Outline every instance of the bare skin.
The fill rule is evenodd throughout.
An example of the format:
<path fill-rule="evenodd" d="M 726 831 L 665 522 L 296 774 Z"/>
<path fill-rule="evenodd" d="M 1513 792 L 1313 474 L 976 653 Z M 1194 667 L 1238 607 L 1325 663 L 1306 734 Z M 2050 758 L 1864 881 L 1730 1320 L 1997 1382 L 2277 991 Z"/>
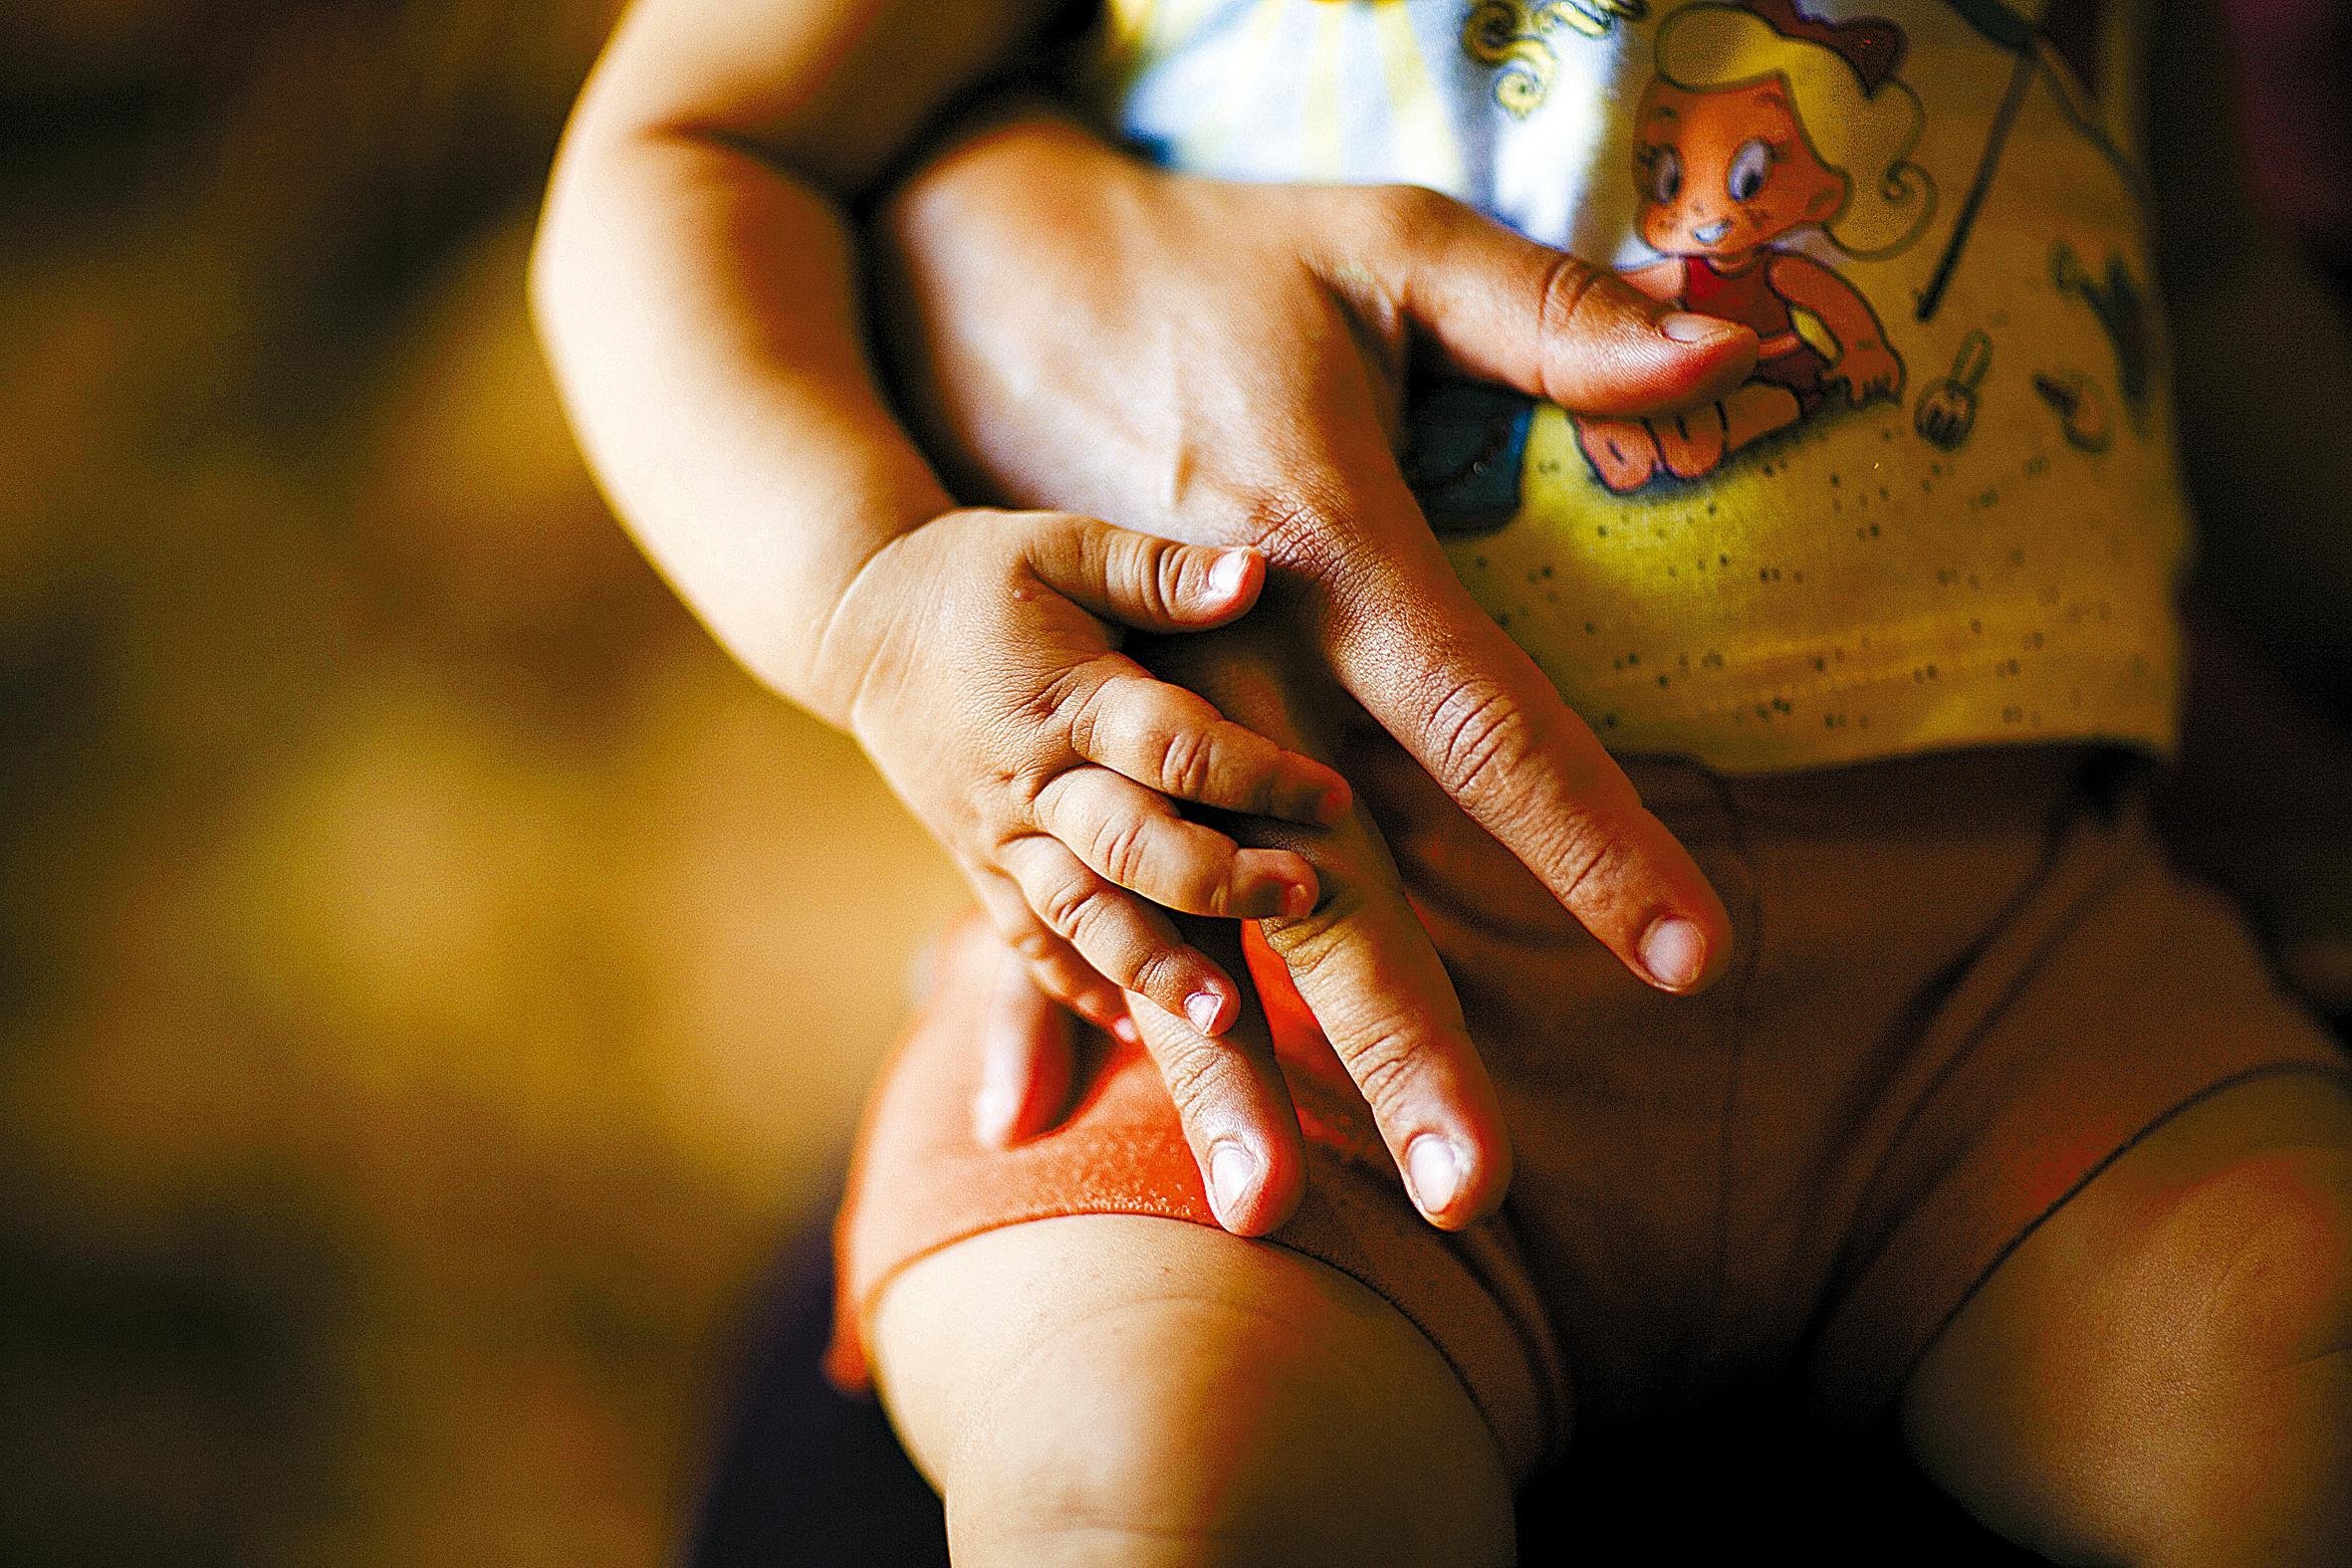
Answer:
<path fill-rule="evenodd" d="M 1234 980 L 1230 935 L 1184 914 L 1266 916 L 1435 1223 L 1465 1225 L 1500 1202 L 1509 1177 L 1508 1142 L 1441 969 L 1392 891 L 1367 822 L 1339 831 L 1346 791 L 1334 775 L 1142 672 L 1123 655 L 1124 629 L 1185 630 L 1230 621 L 1269 585 L 1296 639 L 1273 665 L 1301 683 L 1278 708 L 1358 700 L 1626 963 L 1663 990 L 1697 990 L 1724 967 L 1729 926 L 1713 890 L 1530 661 L 1472 604 L 1433 544 L 1380 434 L 1413 351 L 1593 411 L 1652 412 L 1736 385 L 1755 361 L 1752 332 L 1666 311 L 1600 270 L 1521 238 L 1429 192 L 1236 188 L 1153 176 L 1065 126 L 1040 123 L 970 144 L 956 190 L 988 185 L 997 217 L 1156 230 L 1155 254 L 1210 223 L 1223 243 L 1150 295 L 1062 251 L 1057 268 L 995 282 L 1068 334 L 1099 321 L 1085 354 L 1132 353 L 1107 417 L 1060 445 L 1111 462 L 1119 428 L 1180 443 L 1151 481 L 1158 500 L 1223 495 L 1218 524 L 1174 551 L 1063 509 L 1006 516 L 959 510 L 876 387 L 861 336 L 855 241 L 841 214 L 954 92 L 1011 58 L 1046 8 L 1012 0 L 937 13 L 904 0 L 650 0 L 632 9 L 593 76 L 566 140 L 535 261 L 534 299 L 576 425 L 616 510 L 721 640 L 775 689 L 852 731 L 959 863 L 1042 987 L 1111 1028 L 1130 1015 L 1169 1081 L 1226 1225 L 1262 1233 L 1294 1208 L 1303 1179 L 1294 1117 Z M 1302 430 L 1346 437 L 1309 452 L 1264 426 L 1250 398 L 1273 387 L 1315 408 Z M 1220 376 L 1191 376 L 1174 350 L 1202 321 L 1227 334 Z M 1059 151 L 1058 180 L 1004 180 L 1044 146 Z M 1228 833 L 1186 820 L 1179 799 L 1240 810 Z M 1146 505 L 1120 521 L 1164 534 L 1165 507 Z M 952 293 L 950 269 L 911 283 L 918 299 Z M 945 196 L 901 208 L 910 225 L 947 209 Z"/>
<path fill-rule="evenodd" d="M 885 1291 L 868 1335 L 881 1388 L 910 1454 L 947 1499 L 951 1545 L 958 1565 L 1144 1564 L 1425 1564 L 1464 1568 L 1511 1562 L 1512 1487 L 1485 1422 L 1431 1341 L 1365 1286 L 1307 1257 L 1197 1226 L 1150 1217 L 1076 1216 L 985 1233 L 910 1266 Z M 971 927 L 944 953 L 943 981 L 917 1027 L 963 1039 L 988 1026 L 996 944 Z"/>
<path fill-rule="evenodd" d="M 2322 1565 L 2352 1557 L 2352 1094 L 2323 1078 L 2288 1077 L 2251 1082 L 2208 1101 L 2158 1131 L 2090 1185 L 2016 1250 L 1948 1330 L 1911 1380 L 1901 1406 L 1907 1441 L 1930 1473 L 1990 1526 L 2059 1562 L 2164 1565 Z"/>
<path fill-rule="evenodd" d="M 994 1232 L 917 1263 L 889 1291 L 873 1332 L 893 1419 L 918 1462 L 947 1499 L 951 1550 L 958 1565 L 1141 1564 L 1395 1565 L 1465 1568 L 1513 1561 L 1511 1484 L 1481 1417 L 1436 1349 L 1384 1300 L 1315 1260 L 1184 1223 L 1146 1217 L 1082 1216 Z"/>

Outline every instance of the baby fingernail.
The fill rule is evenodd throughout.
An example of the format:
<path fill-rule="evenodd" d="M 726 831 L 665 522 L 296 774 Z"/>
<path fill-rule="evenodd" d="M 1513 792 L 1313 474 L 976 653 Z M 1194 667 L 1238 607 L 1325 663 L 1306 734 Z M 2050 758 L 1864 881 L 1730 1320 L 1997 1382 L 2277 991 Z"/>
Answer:
<path fill-rule="evenodd" d="M 1214 993 L 1205 990 L 1192 993 L 1184 1002 L 1184 1011 L 1195 1027 L 1203 1034 L 1215 1034 L 1219 1016 L 1222 1010 L 1222 1002 Z"/>
<path fill-rule="evenodd" d="M 1416 1203 L 1428 1216 L 1440 1216 L 1451 1207 L 1460 1193 L 1464 1179 L 1464 1166 L 1460 1155 L 1450 1140 L 1440 1135 L 1424 1134 L 1413 1139 L 1407 1149 L 1407 1170 Z"/>
<path fill-rule="evenodd" d="M 1256 1189 L 1263 1173 L 1263 1163 L 1247 1146 L 1226 1141 L 1215 1148 L 1210 1161 L 1210 1197 L 1220 1222 L 1231 1226 Z"/>
<path fill-rule="evenodd" d="M 1301 918 L 1310 913 L 1314 907 L 1315 897 L 1314 890 L 1301 882 L 1286 885 L 1283 891 L 1282 902 L 1282 911 L 1285 917 L 1294 919 Z"/>
<path fill-rule="evenodd" d="M 1208 573 L 1208 586 L 1212 595 L 1219 600 L 1229 599 L 1239 594 L 1242 589 L 1250 561 L 1249 553 L 1240 551 L 1222 553 L 1212 564 Z"/>
<path fill-rule="evenodd" d="M 1706 343 L 1739 334 L 1742 330 L 1739 325 L 1722 318 L 1687 312 L 1672 312 L 1659 319 L 1658 326 L 1662 335 L 1674 341 L 1687 344 Z"/>
<path fill-rule="evenodd" d="M 1130 1016 L 1122 1013 L 1110 1022 L 1110 1032 L 1123 1043 L 1129 1045 L 1137 1045 L 1141 1043 L 1139 1028 Z"/>
<path fill-rule="evenodd" d="M 1644 968 L 1657 985 L 1680 992 L 1697 983 L 1706 963 L 1705 938 L 1694 922 L 1678 916 L 1666 916 L 1654 921 L 1642 938 L 1639 951 Z"/>

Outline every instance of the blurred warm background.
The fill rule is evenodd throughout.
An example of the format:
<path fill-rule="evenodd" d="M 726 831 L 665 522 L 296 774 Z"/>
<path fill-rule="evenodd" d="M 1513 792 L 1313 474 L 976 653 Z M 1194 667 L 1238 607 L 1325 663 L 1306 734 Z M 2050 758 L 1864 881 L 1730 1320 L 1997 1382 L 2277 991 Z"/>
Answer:
<path fill-rule="evenodd" d="M 959 901 L 950 874 L 846 745 L 759 692 L 706 643 L 609 523 L 574 458 L 525 322 L 519 274 L 548 153 L 608 18 L 604 0 L 0 0 L 0 1560 L 12 1564 L 642 1564 L 670 1548 L 708 1437 L 734 1315 L 776 1241 L 823 1194 L 864 1076 L 901 1008 L 909 956 Z"/>

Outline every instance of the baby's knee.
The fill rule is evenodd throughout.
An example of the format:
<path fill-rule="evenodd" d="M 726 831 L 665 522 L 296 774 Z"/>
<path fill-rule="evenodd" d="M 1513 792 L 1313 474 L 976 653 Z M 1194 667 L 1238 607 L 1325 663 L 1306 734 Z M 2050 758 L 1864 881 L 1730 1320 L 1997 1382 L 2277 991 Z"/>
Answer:
<path fill-rule="evenodd" d="M 2321 1141 L 2234 1154 L 2201 1166 L 2152 1168 L 2081 1215 L 2062 1213 L 1998 1274 L 1924 1366 L 1907 1401 L 1907 1422 L 1922 1459 L 1983 1518 L 2061 1561 L 2329 1563 L 2352 1561 L 2352 1145 Z"/>
<path fill-rule="evenodd" d="M 1434 1348 L 1384 1302 L 1356 1283 L 1297 1256 L 1172 1222 L 1088 1220 L 995 1243 L 995 1263 L 908 1276 L 916 1296 L 891 1302 L 883 1316 L 886 1377 L 902 1427 L 944 1494 L 958 1564 L 1143 1563 L 1148 1564 L 1477 1563 L 1508 1561 L 1511 1549 L 1510 1488 L 1484 1422 Z M 931 1311 L 925 1296 L 962 1308 L 957 1320 Z"/>
<path fill-rule="evenodd" d="M 2332 1356 L 2352 1356 L 2352 1150 L 2299 1150 L 2270 1155 L 2219 1178 L 2189 1206 L 2189 1219 L 2213 1224 L 2227 1238 L 2219 1250 L 2220 1265 L 2201 1322 L 2214 1361 L 2228 1371 L 2255 1377 L 2284 1374 Z M 2198 1240 L 2192 1223 L 2187 1244 Z"/>
<path fill-rule="evenodd" d="M 958 1562 L 1207 1564 L 1409 1561 L 1393 1554 L 1443 1503 L 1426 1495 L 1430 1478 L 1398 1462 L 1398 1450 L 1313 1357 L 1292 1339 L 1292 1329 L 1216 1304 L 1164 1300 L 1123 1304 L 1061 1330 L 1053 1345 L 997 1387 L 943 1478 Z"/>
<path fill-rule="evenodd" d="M 2120 1360 L 2102 1395 L 2110 1438 L 2082 1457 L 2108 1467 L 2112 1493 L 2132 1502 L 2142 1524 L 2133 1561 L 2308 1563 L 2352 1562 L 2352 1150 L 2291 1149 L 2252 1156 L 2194 1185 L 2165 1216 L 2150 1241 L 2135 1340 L 2142 1353 Z"/>
<path fill-rule="evenodd" d="M 2189 1197 L 2168 1227 L 2170 1243 L 2193 1255 L 2203 1248 L 2202 1291 L 2176 1303 L 2183 1354 L 2150 1402 L 2158 1430 L 2174 1436 L 2146 1446 L 2139 1490 L 2148 1501 L 2155 1560 L 2332 1564 L 2352 1560 L 2352 1150 L 2298 1150 L 2262 1156 L 2215 1178 Z"/>

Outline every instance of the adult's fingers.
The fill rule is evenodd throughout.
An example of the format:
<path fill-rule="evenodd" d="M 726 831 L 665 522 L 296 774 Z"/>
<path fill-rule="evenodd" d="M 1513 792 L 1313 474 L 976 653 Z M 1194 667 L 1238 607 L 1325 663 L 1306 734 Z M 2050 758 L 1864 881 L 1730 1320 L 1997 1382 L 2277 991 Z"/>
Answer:
<path fill-rule="evenodd" d="M 1315 856 L 1327 892 L 1310 916 L 1262 922 L 1264 934 L 1366 1103 L 1417 1208 L 1440 1228 L 1459 1229 L 1488 1214 L 1504 1199 L 1513 1163 L 1498 1099 L 1440 960 L 1402 893 L 1384 849 L 1366 820 L 1332 831 Z"/>
<path fill-rule="evenodd" d="M 1243 1235 L 1268 1234 L 1290 1217 L 1305 1188 L 1303 1146 L 1294 1111 L 1275 1057 L 1264 1014 L 1254 1000 L 1245 1005 L 1230 1029 L 1212 1039 L 1182 1017 L 1137 998 L 1131 1010 L 1169 1091 L 1218 1220 L 1226 1231 Z M 1192 942 L 1238 970 L 1242 964 L 1236 925 L 1183 917 L 1178 922 Z"/>
<path fill-rule="evenodd" d="M 1435 1224 L 1456 1230 L 1491 1212 L 1505 1197 L 1512 1159 L 1500 1108 L 1442 963 L 1402 893 L 1396 871 L 1369 816 L 1360 809 L 1328 832 L 1306 833 L 1265 821 L 1234 823 L 1236 834 L 1255 842 L 1289 844 L 1315 865 L 1324 898 L 1307 916 L 1265 921 L 1262 928 L 1334 1051 L 1359 1088 L 1417 1207 Z M 1297 690 L 1270 672 L 1295 664 L 1279 653 L 1255 663 L 1233 656 L 1235 633 L 1226 633 L 1224 648 L 1174 643 L 1157 652 L 1161 664 L 1214 693 L 1226 709 L 1287 744 L 1312 747 L 1303 730 L 1313 720 L 1288 706 Z"/>
<path fill-rule="evenodd" d="M 1344 461 L 1335 530 L 1378 542 L 1353 553 L 1354 566 L 1326 577 L 1323 630 L 1335 670 L 1352 694 L 1467 812 L 1523 861 L 1580 922 L 1634 972 L 1669 993 L 1696 991 L 1718 973 L 1729 953 L 1730 925 L 1720 900 L 1688 853 L 1644 806 L 1623 772 L 1528 655 L 1475 604 L 1438 550 L 1400 474 L 1384 452 L 1365 450 Z"/>
<path fill-rule="evenodd" d="M 1355 221 L 1328 230 L 1316 255 L 1327 282 L 1378 312 L 1399 314 L 1429 345 L 1469 377 L 1500 382 L 1580 413 L 1642 415 L 1682 407 L 1725 393 L 1747 378 L 1757 361 L 1759 339 L 1754 330 L 1725 320 L 1681 311 L 1644 294 L 1610 270 L 1536 243 L 1443 195 L 1417 186 L 1368 187 L 1357 199 Z"/>

